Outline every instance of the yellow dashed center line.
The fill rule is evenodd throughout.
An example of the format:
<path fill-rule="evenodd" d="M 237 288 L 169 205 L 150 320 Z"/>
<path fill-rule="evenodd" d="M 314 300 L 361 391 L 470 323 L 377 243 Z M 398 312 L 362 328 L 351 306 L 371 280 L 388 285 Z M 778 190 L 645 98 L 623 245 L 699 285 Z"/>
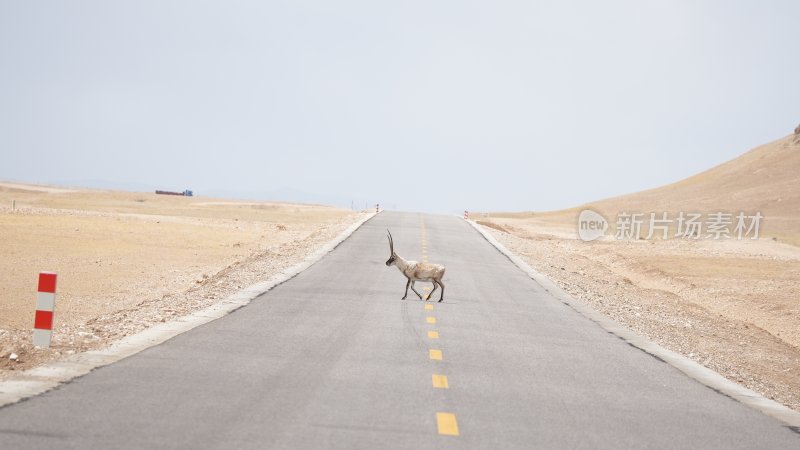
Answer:
<path fill-rule="evenodd" d="M 449 387 L 448 383 L 448 379 L 446 375 L 433 374 L 432 377 L 432 384 L 434 388 L 448 389 Z"/>
<path fill-rule="evenodd" d="M 458 436 L 459 432 L 456 417 L 453 413 L 437 412 L 436 414 L 438 433 L 441 435 Z"/>
<path fill-rule="evenodd" d="M 459 436 L 459 430 L 455 414 L 446 412 L 437 412 L 436 417 L 438 434 L 450 436 Z M 422 262 L 428 263 L 427 233 L 424 218 L 421 218 L 421 256 Z M 439 389 L 449 389 L 448 376 L 440 374 L 432 374 L 432 387 Z M 442 361 L 443 357 L 441 349 L 429 349 L 429 359 L 436 361 Z M 439 331 L 428 330 L 426 336 L 430 339 L 439 339 Z M 436 317 L 430 316 L 426 316 L 426 323 L 432 325 L 437 323 Z M 433 311 L 433 305 L 427 303 L 424 307 L 424 311 Z M 432 287 L 424 287 L 424 292 L 432 291 Z"/>

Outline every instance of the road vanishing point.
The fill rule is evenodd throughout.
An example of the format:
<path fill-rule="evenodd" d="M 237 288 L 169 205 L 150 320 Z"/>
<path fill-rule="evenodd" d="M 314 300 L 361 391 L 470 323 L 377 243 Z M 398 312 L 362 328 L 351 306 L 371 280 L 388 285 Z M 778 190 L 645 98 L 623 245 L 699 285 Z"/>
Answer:
<path fill-rule="evenodd" d="M 650 448 L 799 449 L 799 432 L 690 378 L 671 366 L 615 336 L 555 298 L 482 237 L 472 226 L 457 217 L 385 212 L 374 217 L 319 262 L 232 313 L 116 363 L 102 367 L 46 393 L 0 409 L 0 449 L 105 448 L 231 448 L 340 449 L 381 448 L 436 449 L 449 448 Z M 408 259 L 427 260 L 447 266 L 445 302 L 421 301 L 412 293 L 401 302 L 406 280 L 397 269 L 383 264 L 389 256 L 386 229 L 393 231 L 396 252 Z"/>

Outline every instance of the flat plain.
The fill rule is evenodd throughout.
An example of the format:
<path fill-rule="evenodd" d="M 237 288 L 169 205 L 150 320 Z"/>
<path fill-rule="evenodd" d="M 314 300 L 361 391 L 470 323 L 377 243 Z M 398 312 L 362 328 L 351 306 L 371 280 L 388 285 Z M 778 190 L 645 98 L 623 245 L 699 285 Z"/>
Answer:
<path fill-rule="evenodd" d="M 300 261 L 315 249 L 332 239 L 360 217 L 359 213 L 325 206 L 225 200 L 206 198 L 78 189 L 0 182 L 0 354 L 0 379 L 60 356 L 101 347 L 110 342 L 148 327 L 202 308 L 222 299 L 239 289 L 263 280 Z M 53 343 L 50 350 L 34 349 L 30 343 L 39 271 L 58 272 L 57 296 Z M 9 358 L 12 353 L 19 355 L 16 361 Z"/>

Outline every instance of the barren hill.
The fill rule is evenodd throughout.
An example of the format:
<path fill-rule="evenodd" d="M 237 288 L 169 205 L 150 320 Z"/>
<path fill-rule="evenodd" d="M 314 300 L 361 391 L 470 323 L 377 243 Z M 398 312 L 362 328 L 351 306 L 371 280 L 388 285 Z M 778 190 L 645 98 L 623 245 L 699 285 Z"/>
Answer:
<path fill-rule="evenodd" d="M 478 222 L 493 229 L 495 236 L 537 270 L 547 275 L 575 297 L 631 329 L 718 372 L 732 380 L 800 411 L 800 274 L 800 126 L 794 134 L 756 148 L 732 160 L 681 181 L 658 188 L 599 201 L 567 210 L 541 213 L 506 213 L 480 217 Z M 580 210 L 591 208 L 604 215 L 613 229 L 621 212 L 646 214 L 667 212 L 673 220 L 679 212 L 709 215 L 719 212 L 750 215 L 762 212 L 760 239 L 685 239 L 674 237 L 667 239 L 615 239 L 610 235 L 587 243 L 578 238 L 577 219 Z"/>
<path fill-rule="evenodd" d="M 781 237 L 787 240 L 796 240 L 800 232 L 800 142 L 794 134 L 756 148 L 730 161 L 681 181 L 658 188 L 596 202 L 593 206 L 603 211 L 616 214 L 621 207 L 636 211 L 701 211 L 709 213 L 718 212 L 760 211 L 764 216 L 764 235 Z"/>
<path fill-rule="evenodd" d="M 587 208 L 592 208 L 602 213 L 613 225 L 614 219 L 619 212 L 661 213 L 698 212 L 709 214 L 720 212 L 737 213 L 741 212 L 752 213 L 760 211 L 764 217 L 760 235 L 764 237 L 775 237 L 782 241 L 800 245 L 800 134 L 794 134 L 756 148 L 732 160 L 681 181 L 653 189 L 602 200 L 566 210 L 544 213 L 519 213 L 492 215 L 496 217 L 535 217 L 545 223 L 574 227 L 578 212 Z"/>

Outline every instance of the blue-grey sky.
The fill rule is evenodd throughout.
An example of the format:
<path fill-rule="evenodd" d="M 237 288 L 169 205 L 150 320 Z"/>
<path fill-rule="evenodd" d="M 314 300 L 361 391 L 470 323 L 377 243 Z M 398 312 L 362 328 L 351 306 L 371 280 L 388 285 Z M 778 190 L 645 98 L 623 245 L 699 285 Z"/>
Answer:
<path fill-rule="evenodd" d="M 239 197 L 272 196 L 362 206 L 366 202 L 407 210 L 451 212 L 464 210 L 550 210 L 669 183 L 733 158 L 755 146 L 789 134 L 800 121 L 800 2 L 794 1 L 422 1 L 68 1 L 0 1 L 0 180 L 177 189 L 192 188 L 198 193 Z"/>

